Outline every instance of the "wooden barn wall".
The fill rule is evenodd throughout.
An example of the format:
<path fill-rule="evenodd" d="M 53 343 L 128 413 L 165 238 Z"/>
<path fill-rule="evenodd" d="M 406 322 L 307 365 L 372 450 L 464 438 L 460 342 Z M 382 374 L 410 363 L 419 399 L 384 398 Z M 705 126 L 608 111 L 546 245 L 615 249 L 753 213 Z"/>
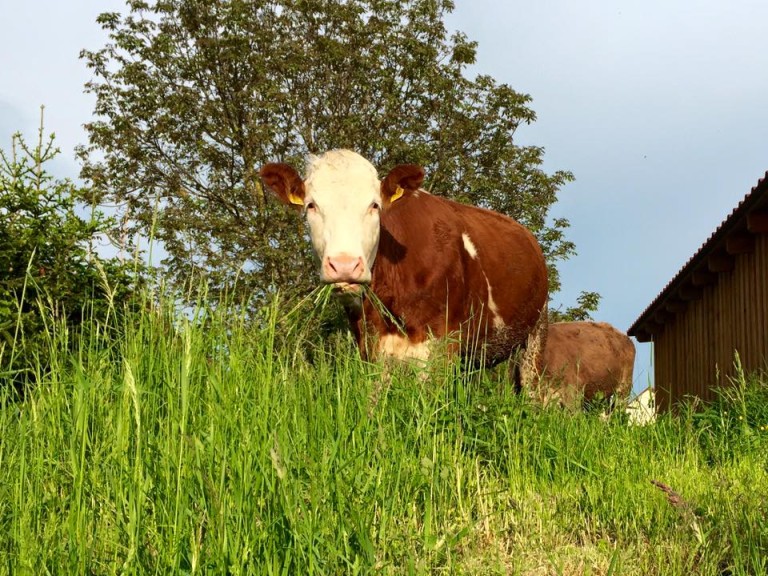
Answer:
<path fill-rule="evenodd" d="M 712 386 L 726 384 L 734 373 L 734 355 L 737 350 L 743 367 L 746 372 L 765 368 L 768 349 L 768 235 L 755 236 L 755 248 L 753 252 L 736 256 L 733 271 L 718 274 L 718 282 L 703 289 L 702 298 L 689 302 L 685 309 L 666 322 L 664 328 L 654 339 L 656 401 L 660 410 L 666 410 L 688 395 L 695 395 L 705 400 L 713 399 Z"/>

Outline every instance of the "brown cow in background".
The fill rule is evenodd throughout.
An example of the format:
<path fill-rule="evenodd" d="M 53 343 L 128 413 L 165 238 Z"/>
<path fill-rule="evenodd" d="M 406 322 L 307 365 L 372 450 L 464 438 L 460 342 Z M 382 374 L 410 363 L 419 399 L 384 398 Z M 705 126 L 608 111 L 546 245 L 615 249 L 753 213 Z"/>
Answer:
<path fill-rule="evenodd" d="M 616 400 L 626 400 L 631 389 L 635 354 L 635 347 L 628 336 L 607 323 L 581 321 L 553 323 L 548 326 L 545 349 L 539 360 L 540 378 L 532 383 L 532 395 L 546 402 L 559 401 L 562 406 L 576 408 L 600 398 Z"/>

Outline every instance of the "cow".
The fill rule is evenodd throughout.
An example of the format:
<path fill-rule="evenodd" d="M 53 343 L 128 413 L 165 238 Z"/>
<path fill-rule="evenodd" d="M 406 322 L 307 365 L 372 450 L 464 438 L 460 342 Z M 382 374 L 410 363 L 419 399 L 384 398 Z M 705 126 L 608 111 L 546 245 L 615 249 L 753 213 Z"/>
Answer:
<path fill-rule="evenodd" d="M 350 150 L 334 150 L 308 158 L 304 179 L 287 163 L 270 163 L 260 168 L 261 181 L 284 203 L 304 212 L 312 244 L 319 259 L 320 282 L 331 284 L 347 295 L 345 308 L 359 348 L 364 358 L 388 356 L 427 360 L 437 338 L 449 343 L 449 350 L 489 366 L 507 359 L 545 331 L 536 329 L 546 322 L 546 305 L 548 297 L 547 270 L 541 248 L 531 232 L 511 218 L 486 209 L 465 205 L 432 194 L 421 188 L 425 172 L 418 164 L 397 165 L 380 181 L 375 167 L 365 158 Z"/>
<path fill-rule="evenodd" d="M 635 348 L 630 338 L 606 322 L 577 321 L 552 323 L 548 325 L 546 341 L 538 366 L 541 370 L 537 385 L 533 385 L 533 395 L 545 402 L 557 400 L 562 405 L 569 408 L 578 408 L 602 398 L 611 401 L 626 399 L 631 389 L 635 354 Z"/>

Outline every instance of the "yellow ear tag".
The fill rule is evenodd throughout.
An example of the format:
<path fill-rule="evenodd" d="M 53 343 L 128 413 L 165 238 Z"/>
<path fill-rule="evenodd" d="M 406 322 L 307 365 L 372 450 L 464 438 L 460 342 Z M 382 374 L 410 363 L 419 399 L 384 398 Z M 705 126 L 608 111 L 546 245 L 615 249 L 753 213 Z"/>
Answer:
<path fill-rule="evenodd" d="M 289 192 L 288 192 L 287 196 L 290 203 L 296 205 L 303 206 L 304 204 L 303 200 L 297 196 Z"/>
<path fill-rule="evenodd" d="M 395 201 L 402 197 L 404 193 L 404 189 L 402 187 L 398 186 L 396 189 L 395 193 L 391 196 L 390 201 L 390 202 L 394 202 Z"/>

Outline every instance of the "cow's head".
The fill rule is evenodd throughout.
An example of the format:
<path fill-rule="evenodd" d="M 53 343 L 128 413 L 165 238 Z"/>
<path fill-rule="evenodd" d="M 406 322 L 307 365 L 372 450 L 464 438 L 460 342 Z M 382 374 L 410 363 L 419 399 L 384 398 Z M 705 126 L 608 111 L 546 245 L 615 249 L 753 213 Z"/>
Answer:
<path fill-rule="evenodd" d="M 374 166 L 360 155 L 347 150 L 334 150 L 319 156 L 310 156 L 307 167 L 304 181 L 292 166 L 280 163 L 265 165 L 260 172 L 263 182 L 285 203 L 304 211 L 309 227 L 312 243 L 320 261 L 320 278 L 322 282 L 341 286 L 365 284 L 371 281 L 371 269 L 375 259 L 379 241 L 381 212 L 388 209 L 392 203 L 418 190 L 423 180 L 423 170 L 418 165 L 401 165 L 394 168 L 381 183 Z"/>

